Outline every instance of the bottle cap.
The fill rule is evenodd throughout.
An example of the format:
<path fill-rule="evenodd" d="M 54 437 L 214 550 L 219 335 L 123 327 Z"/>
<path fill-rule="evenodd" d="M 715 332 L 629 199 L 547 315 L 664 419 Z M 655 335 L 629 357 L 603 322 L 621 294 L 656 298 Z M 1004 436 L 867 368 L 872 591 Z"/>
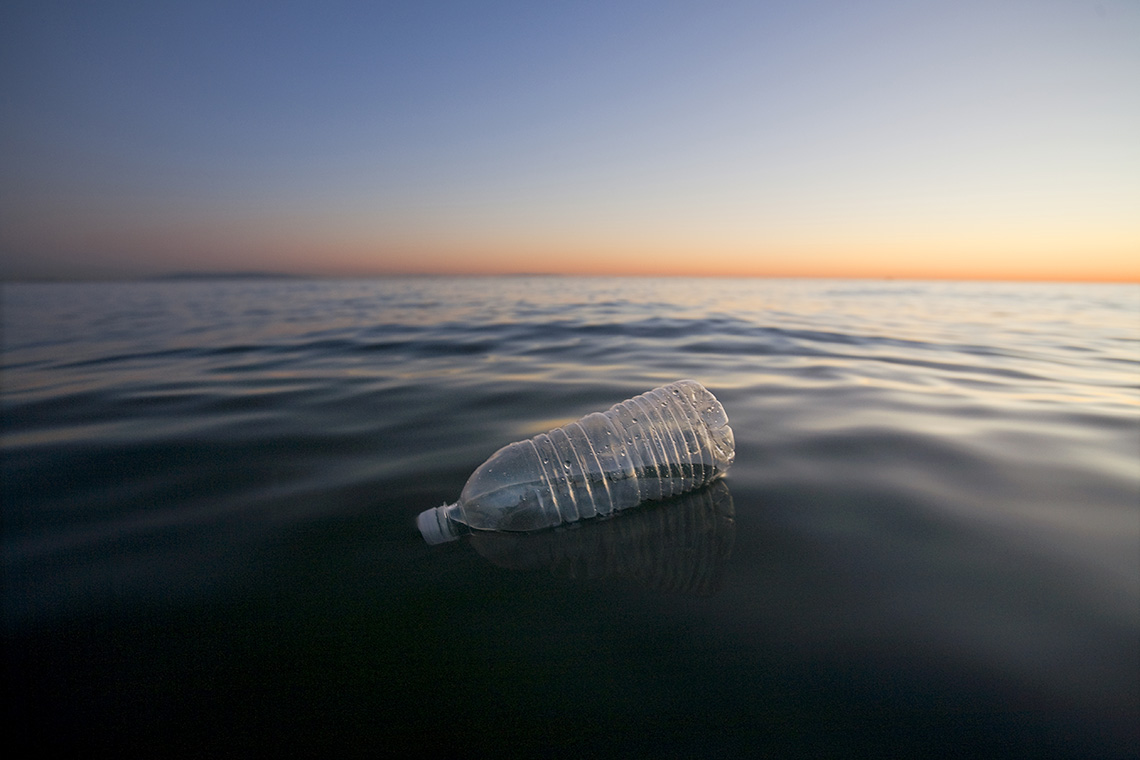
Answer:
<path fill-rule="evenodd" d="M 461 535 L 457 525 L 449 519 L 446 513 L 448 504 L 421 512 L 417 519 L 417 526 L 426 542 L 431 545 L 443 543 L 455 540 Z"/>

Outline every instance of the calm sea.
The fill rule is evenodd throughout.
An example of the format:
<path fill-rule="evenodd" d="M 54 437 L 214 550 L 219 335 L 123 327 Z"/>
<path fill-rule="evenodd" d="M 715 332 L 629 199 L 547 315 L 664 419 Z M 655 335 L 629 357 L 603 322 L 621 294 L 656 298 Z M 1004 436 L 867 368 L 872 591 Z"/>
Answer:
<path fill-rule="evenodd" d="M 462 756 L 689 757 L 1136 757 L 1140 733 L 1140 286 L 537 277 L 194 281 L 4 285 L 2 399 L 3 606 L 7 744 L 142 756 L 370 755 L 415 749 Z M 722 400 L 737 438 L 737 459 L 723 487 L 605 521 L 534 535 L 483 534 L 429 547 L 414 527 L 418 512 L 456 499 L 469 473 L 497 449 L 674 379 L 697 378 Z"/>

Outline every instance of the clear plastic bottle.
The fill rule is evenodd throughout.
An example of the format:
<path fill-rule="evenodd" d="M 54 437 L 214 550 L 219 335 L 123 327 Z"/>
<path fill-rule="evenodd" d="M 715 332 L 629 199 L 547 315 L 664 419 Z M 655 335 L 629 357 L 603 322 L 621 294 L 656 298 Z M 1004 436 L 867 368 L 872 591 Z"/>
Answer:
<path fill-rule="evenodd" d="M 421 512 L 416 523 L 428 544 L 455 540 L 466 528 L 503 531 L 533 531 L 596 516 L 606 516 L 649 500 L 660 500 L 699 488 L 724 475 L 734 458 L 734 437 L 722 405 L 708 390 L 695 380 L 682 380 L 655 389 L 552 431 L 501 448 L 470 476 L 457 502 Z"/>

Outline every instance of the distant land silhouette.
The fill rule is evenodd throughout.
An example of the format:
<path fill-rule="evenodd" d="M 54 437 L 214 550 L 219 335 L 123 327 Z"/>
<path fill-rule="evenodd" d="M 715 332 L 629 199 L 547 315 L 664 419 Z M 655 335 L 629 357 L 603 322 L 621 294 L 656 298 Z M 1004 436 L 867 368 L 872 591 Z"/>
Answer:
<path fill-rule="evenodd" d="M 185 271 L 154 275 L 145 279 L 166 281 L 175 280 L 208 280 L 231 279 L 299 279 L 304 276 L 289 273 L 270 271 Z"/>

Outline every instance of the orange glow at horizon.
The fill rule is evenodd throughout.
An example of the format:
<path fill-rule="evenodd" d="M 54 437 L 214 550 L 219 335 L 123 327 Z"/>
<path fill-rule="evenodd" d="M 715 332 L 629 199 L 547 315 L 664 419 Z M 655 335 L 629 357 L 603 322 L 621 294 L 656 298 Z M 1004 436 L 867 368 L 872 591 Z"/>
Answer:
<path fill-rule="evenodd" d="M 950 229 L 946 223 L 922 226 L 915 221 L 875 229 L 833 222 L 831 228 L 733 229 L 711 223 L 657 224 L 659 234 L 647 234 L 635 225 L 565 229 L 551 223 L 523 225 L 443 223 L 432 229 L 422 218 L 412 224 L 381 229 L 355 219 L 257 220 L 212 218 L 208 222 L 157 218 L 144 225 L 117 225 L 105 219 L 97 228 L 55 228 L 46 248 L 38 235 L 42 256 L 64 258 L 64 251 L 87 251 L 126 270 L 157 274 L 172 271 L 260 270 L 321 276 L 367 276 L 391 274 L 527 274 L 921 279 L 1140 282 L 1140 230 L 1055 225 L 1037 230 L 1011 223 Z M 81 270 L 82 258 L 63 262 Z M 35 248 L 31 234 L 25 247 Z"/>
<path fill-rule="evenodd" d="M 997 246 L 962 250 L 938 241 L 908 245 L 766 245 L 725 247 L 690 245 L 570 246 L 564 243 L 537 243 L 526 245 L 468 245 L 440 247 L 409 245 L 339 249 L 329 246 L 282 256 L 278 249 L 277 262 L 287 259 L 296 271 L 333 275 L 408 274 L 541 274 L 607 276 L 783 277 L 1124 282 L 1140 282 L 1140 258 L 1129 248 L 1070 254 L 1067 248 L 1011 250 Z"/>
<path fill-rule="evenodd" d="M 1018 237 L 1012 234 L 942 236 L 930 235 L 804 236 L 788 235 L 742 241 L 711 235 L 704 242 L 696 235 L 639 239 L 632 235 L 609 238 L 580 231 L 577 235 L 543 237 L 536 235 L 419 239 L 407 238 L 374 242 L 364 239 L 285 244 L 274 248 L 276 261 L 288 260 L 296 270 L 349 275 L 413 273 L 436 274 L 522 274 L 848 278 L 1140 282 L 1140 235 L 1100 236 L 1085 232 L 1062 236 Z"/>

